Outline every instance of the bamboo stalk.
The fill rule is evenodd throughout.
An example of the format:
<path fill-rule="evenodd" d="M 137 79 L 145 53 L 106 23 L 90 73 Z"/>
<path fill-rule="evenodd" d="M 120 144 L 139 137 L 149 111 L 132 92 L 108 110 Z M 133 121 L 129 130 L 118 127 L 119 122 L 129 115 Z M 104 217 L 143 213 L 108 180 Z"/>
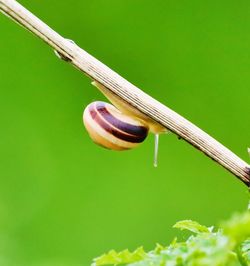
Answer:
<path fill-rule="evenodd" d="M 169 108 L 148 95 L 126 80 L 75 44 L 64 38 L 39 19 L 17 2 L 14 0 L 0 0 L 0 10 L 5 14 L 43 40 L 66 59 L 70 63 L 88 76 L 108 89 L 112 93 L 137 110 L 174 133 L 201 151 L 233 174 L 250 188 L 250 165 L 245 162 L 224 146 L 199 128 Z"/>

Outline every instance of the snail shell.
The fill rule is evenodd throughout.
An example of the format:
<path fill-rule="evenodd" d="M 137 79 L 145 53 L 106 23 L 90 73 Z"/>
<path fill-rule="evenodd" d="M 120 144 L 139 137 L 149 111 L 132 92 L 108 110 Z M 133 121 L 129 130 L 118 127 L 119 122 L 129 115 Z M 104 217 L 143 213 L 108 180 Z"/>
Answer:
<path fill-rule="evenodd" d="M 116 108 L 112 105 L 101 101 L 98 101 L 91 103 L 85 108 L 83 116 L 83 121 L 86 128 L 92 140 L 99 145 L 104 147 L 108 149 L 117 150 L 125 150 L 133 148 L 140 144 L 143 140 L 147 137 L 149 129 L 147 125 L 140 120 L 127 115 L 123 114 Z"/>

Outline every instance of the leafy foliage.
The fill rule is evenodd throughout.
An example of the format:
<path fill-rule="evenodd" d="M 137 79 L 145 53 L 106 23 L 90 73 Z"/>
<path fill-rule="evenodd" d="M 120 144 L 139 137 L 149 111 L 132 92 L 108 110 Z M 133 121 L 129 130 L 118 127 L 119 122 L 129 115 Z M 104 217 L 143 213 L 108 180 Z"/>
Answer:
<path fill-rule="evenodd" d="M 250 263 L 250 239 L 249 239 L 245 241 L 244 241 L 242 245 L 241 252 L 242 250 L 242 256 L 244 261 L 248 262 L 249 265 Z"/>
<path fill-rule="evenodd" d="M 183 220 L 178 222 L 172 227 L 177 228 L 178 228 L 182 230 L 188 230 L 194 233 L 209 233 L 212 229 L 208 228 L 205 226 L 203 226 L 196 222 L 191 220 Z"/>
<path fill-rule="evenodd" d="M 120 264 L 127 264 L 142 260 L 146 258 L 147 256 L 147 254 L 142 247 L 138 247 L 134 252 L 129 252 L 127 249 L 120 252 L 115 252 L 117 251 L 112 250 L 96 259 L 95 258 L 95 263 L 92 265 L 107 265 L 111 264 L 115 265 Z"/>
<path fill-rule="evenodd" d="M 130 266 L 212 266 L 241 266 L 239 265 L 250 266 L 250 213 L 249 211 L 245 213 L 235 215 L 229 220 L 222 223 L 219 229 L 215 230 L 211 227 L 207 227 L 191 220 L 186 220 L 178 222 L 173 226 L 177 229 L 192 231 L 192 235 L 184 242 L 179 242 L 175 238 L 171 244 L 165 247 L 157 244 L 155 249 L 147 253 L 141 247 L 132 252 L 126 250 L 119 252 L 113 250 L 95 259 L 92 266 L 113 265 L 117 265 L 122 264 Z"/>

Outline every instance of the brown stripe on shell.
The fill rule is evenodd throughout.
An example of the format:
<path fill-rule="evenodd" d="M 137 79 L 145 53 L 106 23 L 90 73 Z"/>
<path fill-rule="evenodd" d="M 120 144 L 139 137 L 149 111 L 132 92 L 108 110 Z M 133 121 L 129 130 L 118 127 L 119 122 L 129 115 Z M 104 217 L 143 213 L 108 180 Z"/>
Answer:
<path fill-rule="evenodd" d="M 105 148 L 108 149 L 119 151 L 125 150 L 133 148 L 133 146 L 130 146 L 131 144 L 134 145 L 138 145 L 138 143 L 130 143 L 129 147 L 128 148 L 128 143 L 114 137 L 113 135 L 112 137 L 119 141 L 114 142 L 110 140 L 110 133 L 109 133 L 105 131 L 106 133 L 109 137 L 107 138 L 102 134 L 96 130 L 95 126 L 88 110 L 89 119 L 88 120 L 84 120 L 84 124 L 88 132 L 90 137 L 96 144 Z M 122 142 L 124 142 L 126 146 L 122 145 L 121 141 Z"/>
<path fill-rule="evenodd" d="M 101 116 L 109 123 L 111 124 L 119 130 L 128 134 L 140 137 L 144 137 L 143 141 L 145 139 L 148 133 L 148 128 L 144 126 L 137 125 L 133 125 L 122 121 L 109 112 L 109 111 L 106 106 L 107 106 L 107 103 L 99 101 L 97 102 L 96 103 L 96 109 Z"/>
<path fill-rule="evenodd" d="M 95 103 L 91 104 L 88 108 L 89 109 L 90 115 L 95 122 L 100 126 L 107 132 L 108 132 L 119 139 L 129 142 L 134 143 L 139 143 L 143 141 L 146 137 L 148 135 L 144 133 L 145 131 L 143 131 L 143 135 L 133 135 L 128 133 L 127 131 L 132 132 L 142 132 L 141 129 L 132 131 L 136 126 L 129 124 L 127 124 L 129 128 L 130 125 L 132 127 L 129 129 L 124 132 L 120 129 L 112 126 L 114 125 L 111 122 L 114 120 L 115 124 L 119 124 L 118 121 L 123 122 L 117 119 L 107 111 L 109 118 L 110 119 L 105 121 L 103 116 L 98 112 L 97 112 Z M 97 102 L 99 103 L 97 104 L 102 103 L 102 107 L 104 105 L 105 110 L 105 103 L 101 102 Z M 137 126 L 141 128 L 143 127 L 141 126 Z M 148 131 L 145 127 L 147 133 Z"/>

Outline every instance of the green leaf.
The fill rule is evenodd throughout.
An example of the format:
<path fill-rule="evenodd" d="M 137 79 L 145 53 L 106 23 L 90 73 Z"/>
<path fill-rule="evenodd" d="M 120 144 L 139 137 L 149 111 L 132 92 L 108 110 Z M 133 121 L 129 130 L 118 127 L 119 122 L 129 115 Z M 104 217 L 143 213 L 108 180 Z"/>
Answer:
<path fill-rule="evenodd" d="M 224 234 L 226 234 L 231 240 L 232 244 L 236 246 L 241 244 L 242 242 L 248 238 L 250 238 L 250 211 L 248 211 L 242 214 L 235 214 L 231 219 L 227 221 L 222 223 L 221 226 L 223 230 Z"/>
<path fill-rule="evenodd" d="M 158 243 L 157 243 L 155 248 L 154 251 L 155 254 L 160 254 L 163 249 L 164 251 L 164 247 Z"/>
<path fill-rule="evenodd" d="M 192 232 L 197 234 L 202 233 L 210 233 L 211 229 L 206 227 L 207 226 L 200 225 L 198 222 L 190 220 L 183 220 L 178 222 L 172 227 L 177 228 L 183 230 L 188 230 Z"/>
<path fill-rule="evenodd" d="M 246 263 L 246 265 L 250 265 L 250 239 L 248 239 L 242 243 L 241 252 L 242 250 L 242 256 Z"/>
<path fill-rule="evenodd" d="M 138 247 L 134 252 L 130 252 L 127 249 L 120 252 L 115 252 L 117 251 L 113 250 L 110 251 L 106 254 L 101 255 L 101 256 L 94 259 L 94 264 L 93 262 L 92 266 L 110 265 L 114 265 L 131 263 L 144 259 L 147 255 L 144 250 L 143 247 Z"/>

